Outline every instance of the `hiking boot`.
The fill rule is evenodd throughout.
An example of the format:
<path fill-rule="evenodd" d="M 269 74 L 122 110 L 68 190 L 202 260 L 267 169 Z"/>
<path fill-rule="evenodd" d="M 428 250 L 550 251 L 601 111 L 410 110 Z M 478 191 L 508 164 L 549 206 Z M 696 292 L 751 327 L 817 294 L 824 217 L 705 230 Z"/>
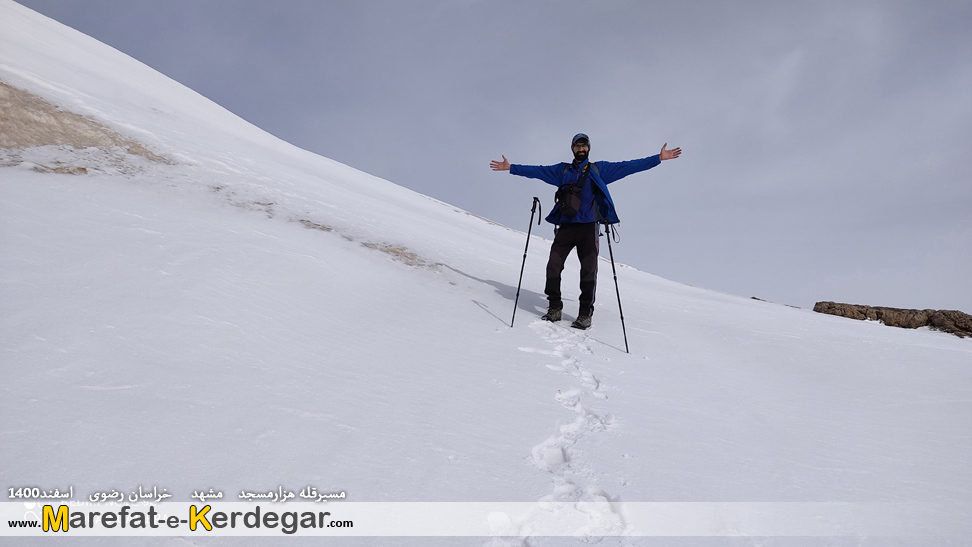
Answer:
<path fill-rule="evenodd" d="M 541 318 L 542 320 L 554 322 L 560 321 L 562 317 L 562 310 L 558 309 L 550 308 Z"/>
<path fill-rule="evenodd" d="M 592 323 L 592 317 L 588 315 L 580 315 L 570 326 L 581 330 L 585 330 L 591 327 Z"/>

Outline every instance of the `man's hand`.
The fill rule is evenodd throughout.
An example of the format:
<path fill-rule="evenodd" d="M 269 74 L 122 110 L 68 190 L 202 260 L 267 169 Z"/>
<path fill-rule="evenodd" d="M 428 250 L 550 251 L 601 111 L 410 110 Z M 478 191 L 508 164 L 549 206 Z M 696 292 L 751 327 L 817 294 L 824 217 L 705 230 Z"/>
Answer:
<path fill-rule="evenodd" d="M 503 160 L 502 162 L 496 161 L 494 160 L 490 162 L 490 166 L 493 171 L 509 171 L 511 165 L 505 156 L 502 156 Z"/>
<path fill-rule="evenodd" d="M 681 149 L 677 148 L 670 150 L 666 150 L 667 144 L 666 142 L 662 147 L 659 156 L 661 161 L 678 158 L 681 153 Z"/>

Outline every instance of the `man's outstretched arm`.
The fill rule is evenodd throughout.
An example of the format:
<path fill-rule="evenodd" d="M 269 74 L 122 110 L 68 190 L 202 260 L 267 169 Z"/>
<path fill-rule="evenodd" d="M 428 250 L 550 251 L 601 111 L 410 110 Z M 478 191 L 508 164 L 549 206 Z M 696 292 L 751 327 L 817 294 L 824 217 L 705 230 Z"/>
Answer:
<path fill-rule="evenodd" d="M 502 162 L 494 160 L 490 161 L 490 166 L 493 171 L 509 171 L 511 165 L 505 156 L 502 156 L 503 160 Z"/>
<path fill-rule="evenodd" d="M 503 160 L 499 161 L 494 160 L 490 162 L 490 166 L 493 171 L 509 171 L 511 175 L 516 175 L 531 178 L 539 179 L 551 185 L 559 185 L 561 182 L 562 175 L 567 164 L 563 163 L 549 166 L 540 166 L 513 164 L 510 163 L 505 156 L 502 156 Z"/>
<path fill-rule="evenodd" d="M 603 181 L 607 184 L 614 182 L 632 174 L 650 169 L 660 164 L 661 161 L 678 158 L 681 153 L 681 149 L 677 148 L 670 150 L 667 149 L 667 142 L 662 147 L 661 152 L 657 155 L 639 159 L 620 162 L 595 162 L 600 169 L 600 175 Z"/>

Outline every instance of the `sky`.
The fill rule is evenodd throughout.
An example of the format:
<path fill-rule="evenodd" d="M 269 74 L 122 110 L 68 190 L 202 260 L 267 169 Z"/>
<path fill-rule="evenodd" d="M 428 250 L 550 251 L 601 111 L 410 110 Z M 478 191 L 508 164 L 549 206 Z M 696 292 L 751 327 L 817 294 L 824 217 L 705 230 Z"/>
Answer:
<path fill-rule="evenodd" d="M 598 2 L 363 1 L 359 2 L 179 0 L 20 0 L 25 5 L 125 52 L 288 142 L 525 232 L 533 195 L 549 210 L 555 188 L 534 180 L 489 171 L 489 161 L 504 155 L 513 163 L 544 165 L 570 160 L 570 137 L 579 131 L 591 135 L 593 160 L 619 161 L 657 154 L 663 143 L 683 148 L 682 157 L 610 185 L 622 221 L 614 254 L 619 261 L 672 280 L 719 291 L 808 308 L 823 300 L 896 307 L 972 310 L 972 94 L 972 4 L 965 2 L 689 2 L 606 1 Z M 552 238 L 551 225 L 533 230 Z"/>

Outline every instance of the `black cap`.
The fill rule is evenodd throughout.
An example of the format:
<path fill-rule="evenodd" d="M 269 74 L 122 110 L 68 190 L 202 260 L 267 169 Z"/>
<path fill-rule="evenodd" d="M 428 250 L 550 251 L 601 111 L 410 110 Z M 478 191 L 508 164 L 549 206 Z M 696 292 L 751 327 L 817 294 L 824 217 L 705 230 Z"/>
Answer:
<path fill-rule="evenodd" d="M 578 133 L 573 137 L 571 145 L 572 146 L 579 143 L 584 144 L 590 146 L 590 141 L 587 135 L 582 133 Z"/>

